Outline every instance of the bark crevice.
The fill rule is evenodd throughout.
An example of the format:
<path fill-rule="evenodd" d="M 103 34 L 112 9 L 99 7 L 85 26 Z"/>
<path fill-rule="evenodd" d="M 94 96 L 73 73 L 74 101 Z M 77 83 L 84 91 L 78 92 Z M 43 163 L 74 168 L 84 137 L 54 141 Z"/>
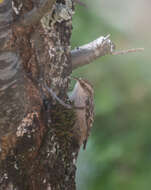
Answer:
<path fill-rule="evenodd" d="M 45 88 L 45 84 L 55 92 L 63 101 L 67 101 L 67 93 L 69 80 L 68 76 L 72 73 L 72 68 L 70 52 L 70 39 L 72 27 L 72 23 L 70 19 L 64 21 L 50 20 L 49 27 L 44 28 L 40 21 L 41 17 L 45 14 L 42 7 L 37 7 L 32 1 L 28 0 L 24 2 L 21 0 L 14 0 L 13 2 L 15 7 L 7 6 L 11 9 L 6 8 L 2 13 L 3 17 L 0 23 L 1 26 L 7 20 L 7 34 L 4 34 L 4 27 L 0 29 L 0 36 L 4 41 L 0 57 L 0 102 L 2 110 L 0 113 L 1 118 L 0 122 L 0 151 L 0 189 L 36 190 L 47 189 L 57 190 L 64 189 L 75 190 L 75 173 L 76 169 L 75 162 L 79 148 L 74 140 L 74 136 L 72 130 L 75 120 L 74 115 L 74 111 L 65 108 L 54 100 L 49 92 Z M 40 11 L 40 17 L 36 18 L 36 22 L 31 21 L 29 15 L 34 17 L 39 12 L 33 13 L 36 9 Z M 11 19 L 8 21 L 8 13 L 11 14 Z M 64 1 L 60 1 L 61 4 L 66 4 Z M 49 1 L 44 1 L 40 6 Z M 0 7 L 6 7 L 3 3 Z M 10 5 L 11 1 L 7 1 L 8 4 Z M 19 9 L 20 3 L 23 6 Z M 48 10 L 48 7 L 44 7 Z"/>

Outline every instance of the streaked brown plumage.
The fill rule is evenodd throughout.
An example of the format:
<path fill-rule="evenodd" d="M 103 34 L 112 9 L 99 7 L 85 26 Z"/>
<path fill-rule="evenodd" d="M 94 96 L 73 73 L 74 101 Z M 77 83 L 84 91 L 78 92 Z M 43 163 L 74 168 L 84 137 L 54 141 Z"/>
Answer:
<path fill-rule="evenodd" d="M 90 131 L 92 127 L 94 118 L 94 104 L 93 97 L 94 93 L 92 85 L 86 80 L 84 79 L 73 78 L 77 80 L 77 82 L 70 96 L 70 100 L 74 102 L 75 109 L 76 115 L 76 120 L 75 124 L 74 129 L 73 131 L 77 141 L 80 146 L 83 144 L 83 148 L 85 149 L 86 147 L 87 141 L 90 134 Z M 79 108 L 81 107 L 82 109 Z"/>

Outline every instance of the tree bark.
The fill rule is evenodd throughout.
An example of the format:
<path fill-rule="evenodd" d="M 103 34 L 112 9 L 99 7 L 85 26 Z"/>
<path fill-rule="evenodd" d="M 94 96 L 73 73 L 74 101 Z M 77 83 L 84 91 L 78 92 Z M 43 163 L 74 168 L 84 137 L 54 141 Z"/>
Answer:
<path fill-rule="evenodd" d="M 76 163 L 79 147 L 73 132 L 73 127 L 76 120 L 74 110 L 60 104 L 57 100 L 53 98 L 48 89 L 51 88 L 56 95 L 66 104 L 72 104 L 68 98 L 67 94 L 71 71 L 82 63 L 76 62 L 76 51 L 74 55 L 70 52 L 70 40 L 72 28 L 72 16 L 74 9 L 74 3 L 70 0 L 43 0 L 34 1 L 30 0 L 5 0 L 0 3 L 0 190 L 76 190 L 75 179 Z M 106 50 L 105 45 L 105 53 L 100 53 L 99 56 L 112 53 L 112 45 L 110 40 Z M 66 10 L 68 14 L 63 15 L 56 12 L 62 8 Z M 98 55 L 93 58 L 94 59 L 98 58 Z"/>

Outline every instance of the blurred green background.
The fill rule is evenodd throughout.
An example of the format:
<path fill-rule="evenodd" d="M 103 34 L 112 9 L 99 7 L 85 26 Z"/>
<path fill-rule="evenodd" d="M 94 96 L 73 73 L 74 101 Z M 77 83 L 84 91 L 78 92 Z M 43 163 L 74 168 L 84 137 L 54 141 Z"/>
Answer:
<path fill-rule="evenodd" d="M 150 44 L 151 40 L 150 36 L 151 32 L 151 1 L 145 0 L 122 1 L 120 0 L 85 0 L 87 8 L 77 5 L 75 14 L 73 20 L 73 33 L 71 43 L 73 48 L 89 42 L 102 35 L 111 34 L 111 39 L 116 45 L 116 50 L 129 48 L 142 47 L 146 48 L 144 52 L 124 55 L 102 57 L 89 65 L 76 70 L 72 75 L 86 78 L 94 85 L 95 91 L 95 121 L 91 136 L 90 136 L 86 151 L 81 150 L 77 165 L 78 165 L 77 177 L 76 178 L 78 190 L 141 190 L 151 190 L 151 66 L 150 61 L 151 55 L 150 51 L 151 49 Z"/>

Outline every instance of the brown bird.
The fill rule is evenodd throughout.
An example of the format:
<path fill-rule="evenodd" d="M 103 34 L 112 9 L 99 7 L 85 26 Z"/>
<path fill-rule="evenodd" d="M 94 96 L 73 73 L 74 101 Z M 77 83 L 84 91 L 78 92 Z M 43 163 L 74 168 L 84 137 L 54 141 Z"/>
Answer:
<path fill-rule="evenodd" d="M 76 78 L 72 77 L 77 80 L 77 82 L 69 98 L 74 104 L 76 117 L 76 121 L 73 129 L 75 137 L 78 142 L 78 144 L 81 146 L 83 143 L 83 149 L 87 148 L 86 147 L 87 141 L 90 134 L 90 131 L 92 127 L 94 118 L 94 99 L 93 97 L 94 93 L 92 85 L 86 80 Z M 81 106 L 81 110 L 80 108 Z"/>

